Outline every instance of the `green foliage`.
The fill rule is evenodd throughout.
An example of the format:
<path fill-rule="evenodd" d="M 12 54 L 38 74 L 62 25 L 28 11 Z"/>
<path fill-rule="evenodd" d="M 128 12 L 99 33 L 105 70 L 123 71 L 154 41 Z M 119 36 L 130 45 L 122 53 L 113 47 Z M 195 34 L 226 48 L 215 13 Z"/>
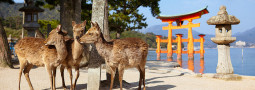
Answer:
<path fill-rule="evenodd" d="M 22 3 L 11 4 L 5 3 L 0 3 L 0 17 L 4 17 L 2 18 L 7 19 L 9 17 L 14 17 L 18 16 L 22 17 L 23 16 L 22 12 L 19 11 L 20 8 L 24 6 L 24 4 Z M 55 19 L 60 20 L 59 8 L 60 10 L 59 6 L 56 6 L 55 9 L 51 10 L 47 9 L 44 8 L 44 12 L 39 13 L 38 18 L 41 20 L 50 20 Z M 21 19 L 20 19 L 21 21 L 23 20 Z"/>
<path fill-rule="evenodd" d="M 91 0 L 82 0 L 81 3 L 81 8 L 82 12 L 81 13 L 81 17 L 82 21 L 86 20 L 87 22 L 86 26 L 86 30 L 88 30 L 91 26 L 90 21 L 91 23 L 92 9 L 92 5 Z"/>
<path fill-rule="evenodd" d="M 44 6 L 42 7 L 50 9 L 51 10 L 55 9 L 58 4 L 59 4 L 60 0 L 44 0 L 48 3 L 42 5 Z"/>
<path fill-rule="evenodd" d="M 19 30 L 10 28 L 5 28 L 5 30 L 7 37 L 8 37 L 11 33 L 12 37 L 19 38 L 20 38 L 20 37 L 22 34 L 22 29 L 17 29 Z M 27 36 L 27 30 L 24 30 L 24 36 Z"/>
<path fill-rule="evenodd" d="M 40 23 L 40 29 L 39 27 L 40 33 L 41 31 L 44 35 L 45 37 L 47 34 L 47 29 L 48 31 L 47 26 L 49 24 L 51 24 L 51 28 L 53 29 L 57 27 L 58 24 L 59 26 L 60 22 L 59 20 L 50 20 L 52 21 L 46 20 L 38 20 L 39 25 Z"/>
<path fill-rule="evenodd" d="M 16 29 L 21 29 L 22 27 L 22 17 L 20 16 L 17 16 L 13 17 L 7 17 L 7 18 L 3 20 L 3 26 L 5 26 L 9 28 Z"/>
<path fill-rule="evenodd" d="M 140 6 L 145 7 L 149 7 L 151 8 L 151 12 L 153 16 L 157 16 L 160 12 L 158 2 L 161 0 L 109 0 L 109 13 L 110 11 L 109 20 L 109 27 L 111 31 L 115 31 L 119 33 L 123 32 L 124 31 L 128 31 L 132 30 L 141 29 L 145 27 L 146 29 L 147 24 L 145 21 L 146 19 L 143 14 L 139 14 L 138 11 L 138 9 Z"/>
<path fill-rule="evenodd" d="M 38 6 L 43 6 L 44 4 L 44 2 L 42 1 L 38 1 L 38 0 L 35 2 L 35 6 L 40 7 Z"/>
<path fill-rule="evenodd" d="M 14 4 L 14 1 L 12 0 L 0 0 L 0 3 L 4 3 L 5 1 L 5 3 Z"/>

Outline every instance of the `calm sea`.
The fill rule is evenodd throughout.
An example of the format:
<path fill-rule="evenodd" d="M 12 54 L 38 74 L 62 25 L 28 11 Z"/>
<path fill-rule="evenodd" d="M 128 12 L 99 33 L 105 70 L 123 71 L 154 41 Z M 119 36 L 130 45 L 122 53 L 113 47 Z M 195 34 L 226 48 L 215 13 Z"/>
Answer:
<path fill-rule="evenodd" d="M 242 49 L 240 48 L 231 48 L 230 51 L 231 59 L 235 74 L 246 75 L 251 76 L 255 76 L 255 48 L 244 48 L 243 51 L 243 59 L 242 56 Z M 217 49 L 205 49 L 204 62 L 204 68 L 203 73 L 216 73 L 216 69 L 218 60 L 218 53 Z M 200 56 L 199 54 L 195 54 L 194 57 L 194 71 L 198 73 L 201 68 L 200 61 Z M 187 68 L 188 61 L 187 54 L 183 54 L 182 57 L 183 61 L 182 62 L 182 66 L 183 68 Z M 147 60 L 156 60 L 156 55 L 155 51 L 149 51 Z M 166 60 L 166 54 L 165 53 L 161 54 L 161 60 Z M 173 54 L 173 61 L 176 61 L 177 55 L 175 54 Z"/>

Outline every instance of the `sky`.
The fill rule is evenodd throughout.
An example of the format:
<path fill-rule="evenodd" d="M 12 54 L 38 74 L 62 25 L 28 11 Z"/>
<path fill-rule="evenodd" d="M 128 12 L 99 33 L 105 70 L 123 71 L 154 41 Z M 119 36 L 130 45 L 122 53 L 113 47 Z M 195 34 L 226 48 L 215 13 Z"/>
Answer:
<path fill-rule="evenodd" d="M 209 13 L 204 15 L 199 19 L 193 21 L 193 23 L 200 23 L 200 27 L 193 28 L 193 30 L 195 30 L 201 33 L 208 34 L 215 34 L 214 25 L 209 25 L 205 22 L 211 17 L 216 16 L 220 6 L 224 5 L 227 7 L 227 11 L 229 15 L 233 15 L 235 16 L 241 21 L 240 24 L 232 26 L 232 32 L 235 33 L 239 33 L 252 28 L 255 27 L 255 0 L 160 0 L 159 5 L 161 13 L 160 15 L 174 15 L 186 13 L 193 11 L 195 11 L 205 7 L 206 6 L 208 6 L 207 10 L 208 8 Z M 151 15 L 150 8 L 140 7 L 139 9 L 139 13 L 143 13 L 147 19 L 146 21 L 148 25 L 147 27 L 152 27 L 150 26 L 156 25 L 163 24 L 160 19 L 157 19 Z M 25 0 L 13 0 L 16 2 L 22 2 Z"/>
<path fill-rule="evenodd" d="M 240 24 L 236 25 L 232 25 L 232 32 L 235 33 L 239 33 L 250 29 L 255 27 L 255 4 L 255 0 L 160 0 L 159 5 L 161 13 L 160 15 L 173 15 L 187 13 L 189 12 L 198 10 L 205 7 L 205 6 L 209 6 L 207 8 L 209 12 L 208 14 L 204 14 L 201 18 L 193 21 L 193 23 L 200 23 L 200 27 L 193 28 L 193 30 L 195 30 L 201 33 L 208 34 L 215 34 L 215 26 L 213 25 L 209 25 L 205 22 L 211 17 L 217 15 L 220 6 L 224 5 L 227 7 L 227 11 L 229 15 L 233 15 L 237 17 L 240 21 Z M 160 19 L 157 19 L 151 15 L 150 8 L 146 8 L 142 7 L 140 9 L 139 7 L 139 12 L 144 14 L 147 19 L 146 21 L 148 25 L 148 27 L 155 25 L 163 24 Z"/>

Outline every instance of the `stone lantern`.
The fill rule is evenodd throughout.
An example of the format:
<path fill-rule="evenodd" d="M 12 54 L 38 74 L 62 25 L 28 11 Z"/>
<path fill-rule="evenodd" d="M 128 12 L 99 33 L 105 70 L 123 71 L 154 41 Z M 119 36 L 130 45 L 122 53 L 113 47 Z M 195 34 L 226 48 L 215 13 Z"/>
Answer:
<path fill-rule="evenodd" d="M 44 10 L 39 7 L 36 7 L 33 1 L 34 0 L 26 0 L 29 1 L 25 3 L 23 8 L 22 6 L 19 10 L 20 11 L 25 12 L 25 16 L 24 19 L 25 17 L 24 21 L 25 19 L 23 26 L 23 28 L 27 30 L 28 32 L 28 36 L 31 37 L 35 37 L 35 30 L 38 30 L 40 26 L 38 23 L 38 14 L 39 12 L 43 12 Z"/>
<path fill-rule="evenodd" d="M 241 21 L 234 16 L 228 14 L 225 6 L 221 6 L 217 16 L 214 16 L 210 18 L 207 22 L 207 24 L 212 25 L 216 25 L 215 30 L 216 30 L 215 35 L 216 36 L 211 38 L 211 40 L 215 43 L 219 45 L 217 45 L 218 51 L 218 62 L 216 72 L 218 73 L 213 77 L 216 78 L 228 80 L 233 80 L 240 79 L 241 77 L 233 74 L 234 72 L 231 61 L 230 54 L 230 43 L 234 42 L 236 39 L 236 37 L 231 37 L 232 35 L 232 30 L 231 25 L 235 24 L 239 24 L 240 22 Z"/>

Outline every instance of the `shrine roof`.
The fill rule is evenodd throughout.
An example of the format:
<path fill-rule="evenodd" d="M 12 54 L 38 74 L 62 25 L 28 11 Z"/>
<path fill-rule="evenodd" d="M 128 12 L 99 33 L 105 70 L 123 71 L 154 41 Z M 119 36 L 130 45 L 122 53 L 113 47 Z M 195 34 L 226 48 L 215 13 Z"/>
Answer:
<path fill-rule="evenodd" d="M 44 10 L 39 7 L 33 6 L 23 6 L 25 7 L 21 7 L 19 10 L 19 11 L 26 12 L 43 12 Z"/>
<path fill-rule="evenodd" d="M 208 6 L 205 7 L 198 10 L 183 14 L 171 15 L 160 15 L 156 18 L 163 20 L 161 19 L 177 19 L 175 20 L 182 18 L 191 17 L 189 16 L 193 16 L 196 15 L 194 16 L 200 15 L 201 17 L 201 15 L 209 13 L 209 11 L 207 9 Z"/>

